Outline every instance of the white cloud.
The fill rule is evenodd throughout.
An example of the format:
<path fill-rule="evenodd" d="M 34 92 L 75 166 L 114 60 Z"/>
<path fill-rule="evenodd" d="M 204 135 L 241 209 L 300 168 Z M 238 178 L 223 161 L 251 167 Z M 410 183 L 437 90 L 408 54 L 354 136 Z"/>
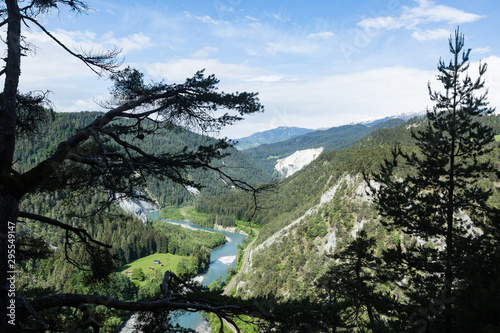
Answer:
<path fill-rule="evenodd" d="M 432 1 L 424 0 L 415 0 L 419 5 L 418 7 L 410 8 L 406 8 L 405 13 L 401 16 L 401 20 L 414 23 L 426 22 L 444 22 L 455 25 L 458 24 L 473 22 L 481 18 L 481 16 L 476 14 L 468 13 L 458 9 L 442 5 L 435 5 Z"/>
<path fill-rule="evenodd" d="M 397 114 L 412 111 L 419 111 L 425 109 L 427 105 L 431 105 L 428 95 L 427 84 L 428 80 L 434 80 L 435 72 L 402 67 L 388 67 L 350 74 L 305 78 L 293 81 L 282 80 L 274 82 L 266 82 L 264 89 L 261 82 L 248 82 L 234 86 L 237 91 L 254 91 L 259 92 L 259 97 L 266 110 L 264 114 L 253 116 L 237 125 L 229 127 L 222 133 L 233 138 L 282 125 L 314 128 L 339 126 L 356 121 Z"/>
<path fill-rule="evenodd" d="M 267 43 L 266 50 L 270 54 L 274 55 L 278 53 L 286 53 L 305 54 L 309 54 L 313 52 L 317 49 L 317 45 L 308 43 L 309 44 L 303 43 L 297 43 L 297 39 L 295 42 L 271 42 Z"/>
<path fill-rule="evenodd" d="M 215 20 L 210 17 L 209 15 L 204 15 L 206 16 L 192 16 L 195 18 L 200 21 L 204 23 L 216 25 L 223 23 L 223 22 L 219 20 Z"/>
<path fill-rule="evenodd" d="M 472 50 L 473 53 L 477 53 L 482 54 L 490 53 L 491 51 L 490 47 L 486 47 L 484 48 L 476 48 Z"/>
<path fill-rule="evenodd" d="M 245 19 L 255 22 L 260 20 L 256 18 L 248 15 L 244 17 L 247 18 Z"/>
<path fill-rule="evenodd" d="M 261 75 L 263 76 L 252 77 L 254 78 L 247 79 L 244 81 L 251 82 L 259 81 L 262 82 L 276 82 L 280 81 L 283 77 L 282 75 Z"/>
<path fill-rule="evenodd" d="M 434 30 L 428 30 L 422 31 L 418 30 L 413 32 L 412 37 L 420 41 L 431 40 L 435 40 L 445 38 L 449 38 L 450 36 L 450 31 L 449 31 L 445 29 L 436 29 Z"/>
<path fill-rule="evenodd" d="M 317 39 L 328 39 L 333 37 L 334 35 L 334 33 L 330 31 L 322 31 L 324 32 L 312 33 L 306 36 L 306 38 Z"/>
<path fill-rule="evenodd" d="M 129 36 L 118 38 L 114 37 L 114 32 L 109 32 L 102 36 L 102 39 L 105 44 L 115 45 L 117 48 L 122 49 L 122 54 L 126 54 L 132 51 L 136 51 L 145 49 L 153 46 L 150 38 L 142 33 L 133 34 Z"/>
<path fill-rule="evenodd" d="M 358 22 L 358 26 L 359 26 L 367 30 L 374 29 L 383 29 L 390 30 L 399 28 L 405 25 L 404 23 L 394 17 L 390 16 L 382 16 L 380 17 L 363 19 L 362 21 Z"/>
<path fill-rule="evenodd" d="M 193 55 L 194 58 L 207 58 L 213 54 L 215 54 L 218 52 L 218 48 L 209 46 L 207 46 L 195 52 Z"/>
<path fill-rule="evenodd" d="M 490 103 L 490 106 L 496 108 L 498 114 L 498 110 L 500 110 L 500 57 L 493 55 L 481 60 L 481 64 L 487 64 L 487 69 L 486 73 L 484 77 L 485 81 L 485 86 L 488 90 L 488 99 Z M 475 77 L 472 74 L 477 74 L 477 70 L 479 65 L 478 61 L 470 64 L 470 68 L 469 71 L 473 71 L 471 76 Z"/>
<path fill-rule="evenodd" d="M 473 22 L 482 18 L 479 14 L 468 13 L 452 7 L 441 5 L 437 5 L 433 2 L 428 0 L 414 0 L 418 5 L 415 7 L 403 7 L 403 12 L 399 17 L 393 16 L 385 16 L 366 18 L 360 21 L 357 25 L 366 30 L 380 29 L 385 30 L 390 30 L 402 28 L 416 30 L 412 36 L 421 41 L 425 40 L 442 38 L 445 34 L 445 29 L 437 29 L 421 31 L 421 26 L 426 24 L 435 23 L 443 23 L 449 25 L 457 25 L 459 24 Z M 446 32 L 447 37 L 450 32 Z"/>
<path fill-rule="evenodd" d="M 262 75 L 266 75 L 262 69 L 249 67 L 243 64 L 229 64 L 220 62 L 218 59 L 197 59 L 187 58 L 165 63 L 156 62 L 158 63 L 144 64 L 142 67 L 146 70 L 147 74 L 157 79 L 167 79 L 168 82 L 183 82 L 186 78 L 191 77 L 199 70 L 204 69 L 206 74 L 216 74 L 217 78 L 229 80 L 248 80 Z"/>

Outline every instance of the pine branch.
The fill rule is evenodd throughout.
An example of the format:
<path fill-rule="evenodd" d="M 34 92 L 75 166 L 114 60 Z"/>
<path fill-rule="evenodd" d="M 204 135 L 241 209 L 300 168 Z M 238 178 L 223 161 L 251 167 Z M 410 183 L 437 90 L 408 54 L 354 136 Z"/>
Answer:
<path fill-rule="evenodd" d="M 91 235 L 87 231 L 86 229 L 73 227 L 56 220 L 43 216 L 31 213 L 25 212 L 19 212 L 18 216 L 22 218 L 26 218 L 39 221 L 45 223 L 58 227 L 64 230 L 69 231 L 75 234 L 79 237 L 82 242 L 86 243 L 91 242 L 97 245 L 107 248 L 112 248 L 112 246 L 93 239 Z"/>

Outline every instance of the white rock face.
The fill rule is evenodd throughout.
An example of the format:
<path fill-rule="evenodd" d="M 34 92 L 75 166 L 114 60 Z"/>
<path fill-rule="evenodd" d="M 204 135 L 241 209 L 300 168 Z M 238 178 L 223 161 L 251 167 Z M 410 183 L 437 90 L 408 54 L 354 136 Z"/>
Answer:
<path fill-rule="evenodd" d="M 128 213 L 131 213 L 137 216 L 143 223 L 147 224 L 147 213 L 160 209 L 156 205 L 150 202 L 145 201 L 138 198 L 133 198 L 123 197 L 119 199 L 118 203 L 121 209 Z"/>
<path fill-rule="evenodd" d="M 320 148 L 313 149 L 315 148 L 296 151 L 295 153 L 288 157 L 281 159 L 277 160 L 275 168 L 280 174 L 284 178 L 288 177 L 301 169 L 310 163 L 314 160 L 323 152 L 324 148 L 320 146 Z"/>

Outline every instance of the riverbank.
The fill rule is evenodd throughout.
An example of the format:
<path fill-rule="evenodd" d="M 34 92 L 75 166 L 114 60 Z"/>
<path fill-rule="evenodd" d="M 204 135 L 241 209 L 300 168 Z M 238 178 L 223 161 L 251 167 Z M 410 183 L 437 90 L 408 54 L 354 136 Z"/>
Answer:
<path fill-rule="evenodd" d="M 241 234 L 247 236 L 249 235 L 244 231 L 237 227 L 225 227 L 221 225 L 215 224 L 214 223 L 213 229 L 220 231 L 224 231 L 228 232 Z"/>

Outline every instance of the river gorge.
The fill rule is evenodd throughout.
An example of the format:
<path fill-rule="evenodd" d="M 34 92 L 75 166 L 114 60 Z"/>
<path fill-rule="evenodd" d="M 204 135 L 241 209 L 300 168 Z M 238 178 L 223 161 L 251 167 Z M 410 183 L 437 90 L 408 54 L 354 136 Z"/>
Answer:
<path fill-rule="evenodd" d="M 213 229 L 200 226 L 187 221 L 164 220 L 166 222 L 176 224 L 186 228 L 221 233 L 226 236 L 227 242 L 223 245 L 216 248 L 211 251 L 210 263 L 209 267 L 204 273 L 193 278 L 204 286 L 206 286 L 215 281 L 218 275 L 222 275 L 222 281 L 226 279 L 227 268 L 236 266 L 236 257 L 238 249 L 238 244 L 241 244 L 247 236 L 239 233 Z M 199 313 L 188 313 L 180 316 L 177 323 L 182 327 L 194 329 L 198 332 L 210 332 L 208 323 Z M 127 333 L 132 332 L 133 320 L 129 320 L 124 328 L 119 333 Z M 158 219 L 159 213 L 158 211 L 148 213 L 148 218 L 153 219 Z"/>

